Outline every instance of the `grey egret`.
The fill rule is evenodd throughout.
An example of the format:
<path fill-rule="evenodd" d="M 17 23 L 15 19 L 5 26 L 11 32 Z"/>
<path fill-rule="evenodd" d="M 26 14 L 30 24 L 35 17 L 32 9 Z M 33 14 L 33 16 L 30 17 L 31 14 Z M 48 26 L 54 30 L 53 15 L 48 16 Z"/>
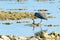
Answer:
<path fill-rule="evenodd" d="M 46 15 L 45 13 L 44 15 L 41 13 L 35 12 L 34 16 L 37 18 L 40 18 L 41 19 L 40 24 L 42 21 L 42 19 L 47 20 Z M 35 24 L 35 23 L 34 19 L 32 19 L 33 21 L 34 26 Z M 33 25 L 33 33 L 34 31 L 35 25 L 34 27 Z M 41 30 L 42 32 L 42 27 Z"/>

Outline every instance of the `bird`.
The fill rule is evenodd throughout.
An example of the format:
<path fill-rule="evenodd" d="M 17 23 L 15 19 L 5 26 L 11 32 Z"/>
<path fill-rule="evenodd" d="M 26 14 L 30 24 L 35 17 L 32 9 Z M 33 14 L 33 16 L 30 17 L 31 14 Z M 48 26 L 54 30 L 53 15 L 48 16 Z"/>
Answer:
<path fill-rule="evenodd" d="M 47 18 L 45 14 L 44 15 L 41 13 L 35 12 L 34 16 L 41 19 L 41 20 L 40 24 L 42 21 L 42 19 L 47 20 Z"/>
<path fill-rule="evenodd" d="M 41 13 L 35 12 L 34 16 L 37 18 L 40 18 L 41 19 L 40 24 L 42 21 L 42 19 L 48 20 L 46 19 L 48 18 L 44 17 L 46 16 Z M 33 21 L 33 23 L 31 24 L 36 25 L 34 19 L 32 19 Z M 35 28 L 35 27 L 34 25 L 33 28 L 33 32 Z M 37 24 L 37 26 L 38 26 L 38 25 Z M 41 27 L 41 29 L 42 29 L 42 28 Z"/>
<path fill-rule="evenodd" d="M 39 24 L 42 22 L 42 19 L 48 20 L 47 19 L 45 16 L 46 16 L 44 13 L 44 15 L 41 13 L 35 12 L 34 14 L 35 18 L 40 18 L 41 20 L 41 22 Z M 34 34 L 35 25 L 38 26 L 40 25 L 37 24 L 35 24 L 34 18 L 32 18 L 33 22 L 32 21 L 33 28 L 33 32 Z M 41 27 L 41 29 L 42 29 L 42 28 Z"/>

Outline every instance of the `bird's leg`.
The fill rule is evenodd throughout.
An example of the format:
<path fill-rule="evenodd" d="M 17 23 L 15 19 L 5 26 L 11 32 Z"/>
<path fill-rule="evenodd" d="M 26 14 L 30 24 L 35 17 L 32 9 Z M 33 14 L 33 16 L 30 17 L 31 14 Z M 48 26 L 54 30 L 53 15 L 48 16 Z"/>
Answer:
<path fill-rule="evenodd" d="M 33 21 L 32 25 L 33 23 L 33 35 L 34 33 L 35 25 L 34 27 L 35 23 L 34 19 L 32 19 Z"/>
<path fill-rule="evenodd" d="M 42 31 L 42 26 L 41 28 L 41 33 Z"/>
<path fill-rule="evenodd" d="M 33 24 L 32 22 L 33 26 L 33 32 L 35 28 L 35 26 L 34 28 L 35 22 L 33 18 Z"/>
<path fill-rule="evenodd" d="M 41 24 L 42 22 L 42 18 L 40 22 Z"/>
<path fill-rule="evenodd" d="M 33 32 L 35 28 L 33 24 Z"/>

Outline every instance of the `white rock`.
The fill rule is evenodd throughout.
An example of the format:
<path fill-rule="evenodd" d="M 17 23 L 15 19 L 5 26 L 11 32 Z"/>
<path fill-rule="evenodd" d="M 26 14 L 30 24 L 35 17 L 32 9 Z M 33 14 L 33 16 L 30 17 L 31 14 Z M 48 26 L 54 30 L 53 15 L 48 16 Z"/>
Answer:
<path fill-rule="evenodd" d="M 27 38 L 25 37 L 19 37 L 19 40 L 27 40 Z"/>
<path fill-rule="evenodd" d="M 0 40 L 3 40 L 1 37 Z"/>
<path fill-rule="evenodd" d="M 1 38 L 5 40 L 10 40 L 9 37 L 2 35 Z"/>
<path fill-rule="evenodd" d="M 43 36 L 46 38 L 50 38 L 52 37 L 47 34 L 48 33 L 43 32 Z"/>
<path fill-rule="evenodd" d="M 38 39 L 34 37 L 30 39 L 28 40 L 38 40 Z"/>
<path fill-rule="evenodd" d="M 13 37 L 13 39 L 18 40 L 18 37 L 14 36 L 16 37 Z"/>
<path fill-rule="evenodd" d="M 18 40 L 18 37 L 13 35 L 11 35 L 7 36 L 11 39 L 9 40 Z"/>

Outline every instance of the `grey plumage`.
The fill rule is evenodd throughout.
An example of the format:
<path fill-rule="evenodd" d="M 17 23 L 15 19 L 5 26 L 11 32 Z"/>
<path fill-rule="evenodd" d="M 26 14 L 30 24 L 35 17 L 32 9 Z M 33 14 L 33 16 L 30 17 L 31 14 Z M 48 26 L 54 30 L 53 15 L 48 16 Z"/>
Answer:
<path fill-rule="evenodd" d="M 34 16 L 36 16 L 38 18 L 47 20 L 47 18 L 45 17 L 46 16 L 41 13 L 37 13 L 37 11 Z"/>

